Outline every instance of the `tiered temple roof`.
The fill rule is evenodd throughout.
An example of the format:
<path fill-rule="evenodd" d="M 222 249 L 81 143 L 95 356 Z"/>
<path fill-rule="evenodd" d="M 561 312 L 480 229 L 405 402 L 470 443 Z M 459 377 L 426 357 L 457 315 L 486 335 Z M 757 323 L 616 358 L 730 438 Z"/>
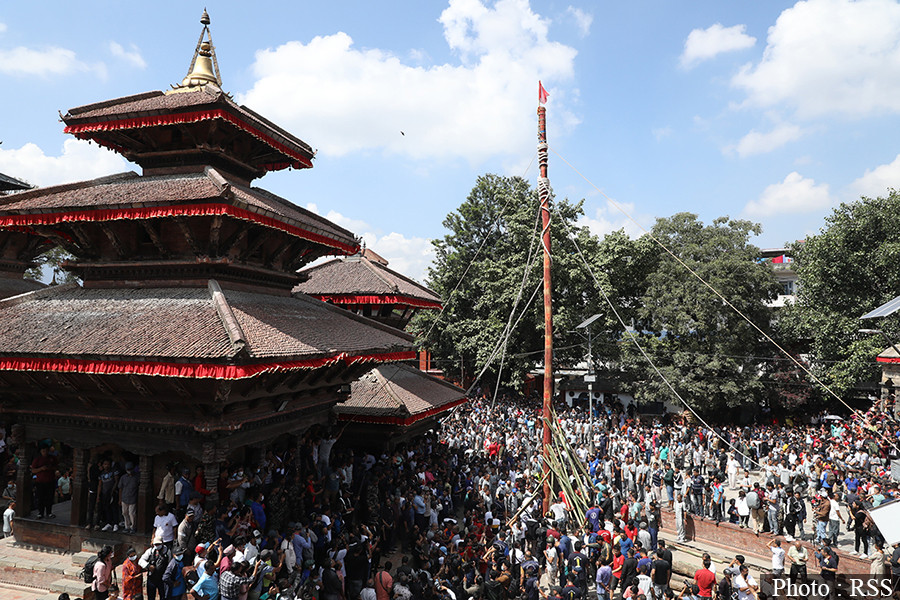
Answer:
<path fill-rule="evenodd" d="M 441 309 L 441 298 L 433 291 L 409 278 L 387 267 L 388 263 L 367 249 L 360 254 L 333 260 L 302 270 L 305 280 L 295 287 L 295 293 L 303 293 L 401 329 L 405 327 L 416 311 L 420 309 Z"/>
<path fill-rule="evenodd" d="M 334 407 L 339 419 L 354 425 L 354 439 L 365 440 L 372 446 L 394 443 L 432 427 L 439 415 L 466 401 L 465 390 L 407 365 L 392 364 L 375 367 L 352 384 L 349 397 Z M 441 309 L 441 299 L 434 291 L 387 267 L 387 261 L 367 248 L 355 255 L 331 260 L 303 270 L 304 280 L 294 290 L 295 295 L 307 294 L 345 309 L 399 329 L 405 328 L 412 316 L 420 309 Z"/>
<path fill-rule="evenodd" d="M 25 270 L 35 264 L 34 260 L 39 254 L 52 247 L 52 243 L 43 238 L 19 231 L 7 230 L 0 230 L 0 299 L 6 298 L 42 288 L 44 284 L 38 281 L 24 277 Z M 7 193 L 31 189 L 30 184 L 0 173 L 0 204 Z"/>
<path fill-rule="evenodd" d="M 1 173 L 0 174 L 0 196 L 5 192 L 23 190 L 33 187 L 27 183 Z"/>
<path fill-rule="evenodd" d="M 0 198 L 1 259 L 24 271 L 26 262 L 48 247 L 60 245 L 74 257 L 66 264 L 84 283 L 50 287 L 0 301 L 0 401 L 4 414 L 16 417 L 13 441 L 20 449 L 18 515 L 27 516 L 31 498 L 30 442 L 51 437 L 76 448 L 75 473 L 84 473 L 91 449 L 108 442 L 140 456 L 139 528 L 149 527 L 155 479 L 164 473 L 152 457 L 177 451 L 205 464 L 210 490 L 218 476 L 218 464 L 238 448 L 259 447 L 287 434 L 298 435 L 311 425 L 329 421 L 332 407 L 347 396 L 350 383 L 379 363 L 415 358 L 411 335 L 290 290 L 302 279 L 296 270 L 321 256 L 357 253 L 360 244 L 352 233 L 273 194 L 249 185 L 253 178 L 275 169 L 312 167 L 310 146 L 245 107 L 236 105 L 222 89 L 205 11 L 204 27 L 188 76 L 170 92 L 152 92 L 68 110 L 65 131 L 113 149 L 143 167 L 143 174 L 126 173 L 83 182 L 12 193 Z M 72 524 L 83 524 L 87 483 L 80 477 L 73 487 Z M 20 524 L 16 536 L 27 536 L 28 528 Z"/>
<path fill-rule="evenodd" d="M 341 419 L 345 421 L 409 426 L 421 420 L 445 411 L 466 401 L 464 390 L 443 380 L 426 374 L 410 366 L 401 364 L 390 364 L 374 368 L 352 384 L 349 399 L 336 407 L 336 411 Z"/>

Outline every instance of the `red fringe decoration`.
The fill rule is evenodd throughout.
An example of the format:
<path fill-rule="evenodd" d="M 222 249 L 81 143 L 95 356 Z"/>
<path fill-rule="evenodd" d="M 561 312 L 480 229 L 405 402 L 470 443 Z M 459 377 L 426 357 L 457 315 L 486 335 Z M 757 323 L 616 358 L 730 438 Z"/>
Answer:
<path fill-rule="evenodd" d="M 420 420 L 448 410 L 468 401 L 468 397 L 463 397 L 440 407 L 436 407 L 422 413 L 405 418 L 397 417 L 375 416 L 369 416 L 339 413 L 337 417 L 339 421 L 351 422 L 370 423 L 392 425 L 408 426 Z"/>
<path fill-rule="evenodd" d="M 244 365 L 226 365 L 202 363 L 187 363 L 144 361 L 111 361 L 76 359 L 57 359 L 0 357 L 0 371 L 44 371 L 112 375 L 124 374 L 207 379 L 237 380 L 253 377 L 263 373 L 307 369 L 315 369 L 328 366 L 343 360 L 348 366 L 363 362 L 388 362 L 415 358 L 415 351 L 406 351 L 357 355 L 349 355 L 343 353 L 330 357 L 305 360 L 263 363 Z"/>
<path fill-rule="evenodd" d="M 341 295 L 311 295 L 317 299 L 335 304 L 372 304 L 376 305 L 389 304 L 397 304 L 420 308 L 432 308 L 439 309 L 443 306 L 438 302 L 399 295 L 355 295 L 343 294 Z"/>
<path fill-rule="evenodd" d="M 283 231 L 294 236 L 341 250 L 348 254 L 354 254 L 359 250 L 359 246 L 346 244 L 329 238 L 285 223 L 276 219 L 226 204 L 209 203 L 205 204 L 191 204 L 136 208 L 108 209 L 0 216 L 0 227 L 15 227 L 39 225 L 52 225 L 64 222 L 79 221 L 93 222 L 126 219 L 140 219 L 182 216 L 209 216 L 226 215 L 245 220 Z"/>
<path fill-rule="evenodd" d="M 217 118 L 222 119 L 262 141 L 280 152 L 296 161 L 292 163 L 282 163 L 260 166 L 272 170 L 278 170 L 291 166 L 295 168 L 312 168 L 312 162 L 304 156 L 222 108 L 202 111 L 158 115 L 126 119 L 122 119 L 66 126 L 63 132 L 72 134 L 79 138 L 94 137 L 86 135 L 95 132 L 109 131 L 166 125 L 190 123 Z"/>

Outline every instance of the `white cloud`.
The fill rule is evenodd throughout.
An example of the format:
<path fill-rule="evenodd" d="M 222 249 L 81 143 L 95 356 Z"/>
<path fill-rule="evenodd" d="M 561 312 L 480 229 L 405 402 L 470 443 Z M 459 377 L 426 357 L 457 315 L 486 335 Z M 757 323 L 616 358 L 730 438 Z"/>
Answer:
<path fill-rule="evenodd" d="M 874 198 L 879 197 L 885 197 L 888 193 L 889 188 L 896 189 L 900 189 L 900 153 L 891 163 L 881 165 L 871 170 L 866 170 L 865 174 L 853 182 L 849 187 L 854 199 L 862 196 Z"/>
<path fill-rule="evenodd" d="M 432 263 L 434 256 L 434 249 L 430 240 L 420 237 L 409 237 L 397 232 L 384 234 L 364 221 L 350 218 L 331 209 L 324 217 L 361 237 L 366 246 L 388 260 L 390 268 L 423 284 L 427 273 L 427 269 Z M 305 208 L 319 214 L 318 206 L 314 203 L 308 203 Z"/>
<path fill-rule="evenodd" d="M 78 59 L 74 51 L 68 49 L 56 47 L 50 47 L 40 50 L 21 47 L 5 50 L 0 49 L 0 73 L 18 76 L 31 76 L 48 77 L 54 75 L 69 75 L 77 73 L 92 72 L 101 78 L 106 78 L 106 66 L 102 63 L 88 64 Z"/>
<path fill-rule="evenodd" d="M 745 65 L 732 80 L 733 85 L 745 91 L 747 95 L 745 104 L 764 107 L 787 106 L 805 119 L 836 113 L 855 117 L 888 112 L 900 112 L 900 4 L 892 0 L 806 0 L 783 11 L 768 33 L 767 46 L 760 63 Z"/>
<path fill-rule="evenodd" d="M 130 50 L 126 50 L 122 45 L 112 40 L 109 44 L 109 48 L 112 55 L 123 60 L 128 63 L 137 68 L 142 69 L 146 68 L 147 65 L 140 52 L 139 48 L 134 44 L 130 44 Z"/>
<path fill-rule="evenodd" d="M 651 129 L 651 132 L 654 137 L 656 141 L 660 141 L 665 138 L 671 136 L 674 130 L 669 126 L 664 127 Z"/>
<path fill-rule="evenodd" d="M 5 23 L 1 22 L 0 23 L 0 33 L 5 33 L 3 32 L 7 31 L 7 26 Z"/>
<path fill-rule="evenodd" d="M 239 97 L 242 102 L 299 135 L 326 154 L 335 156 L 372 149 L 419 159 L 465 158 L 474 163 L 487 157 L 529 154 L 533 145 L 533 124 L 538 79 L 548 82 L 567 80 L 573 76 L 576 50 L 548 39 L 548 22 L 533 12 L 526 0 L 499 0 L 490 8 L 480 0 L 452 0 L 440 17 L 448 47 L 460 58 L 461 64 L 412 65 L 386 50 L 357 48 L 347 33 L 315 37 L 307 43 L 295 41 L 257 52 L 253 70 L 256 80 L 251 89 Z M 556 133 L 578 121 L 564 107 L 566 91 L 551 87 L 551 102 L 556 103 L 549 126 Z"/>
<path fill-rule="evenodd" d="M 782 124 L 777 126 L 771 131 L 763 133 L 754 130 L 745 135 L 736 145 L 725 148 L 725 154 L 736 152 L 741 158 L 770 152 L 802 137 L 804 132 L 800 127 L 789 124 Z"/>
<path fill-rule="evenodd" d="M 601 238 L 611 232 L 623 229 L 628 236 L 635 237 L 644 233 L 644 229 L 649 229 L 653 219 L 646 215 L 638 214 L 635 205 L 631 203 L 617 202 L 622 210 L 618 209 L 613 203 L 607 200 L 605 204 L 596 208 L 592 216 L 586 213 L 576 224 L 590 228 L 591 232 Z M 637 224 L 622 212 L 626 212 L 635 220 Z"/>
<path fill-rule="evenodd" d="M 746 25 L 737 25 L 725 28 L 721 23 L 717 23 L 705 29 L 695 29 L 690 32 L 684 44 L 684 49 L 680 59 L 681 66 L 686 69 L 692 68 L 701 62 L 711 59 L 720 54 L 751 48 L 756 42 L 756 38 L 745 33 Z"/>
<path fill-rule="evenodd" d="M 574 19 L 582 37 L 588 36 L 593 20 L 593 15 L 570 5 L 568 7 L 566 12 L 571 15 Z"/>
<path fill-rule="evenodd" d="M 785 214 L 807 213 L 827 208 L 832 204 L 832 200 L 828 184 L 821 184 L 817 185 L 813 179 L 805 178 L 795 171 L 786 176 L 783 182 L 767 186 L 758 200 L 751 201 L 745 206 L 744 213 L 754 217 L 762 217 Z"/>
<path fill-rule="evenodd" d="M 46 186 L 91 179 L 128 170 L 128 163 L 117 154 L 80 140 L 69 139 L 64 142 L 62 156 L 51 156 L 44 154 L 43 150 L 35 144 L 29 142 L 17 149 L 4 149 L 0 146 L 0 171 L 18 179 L 22 179 L 34 185 Z"/>

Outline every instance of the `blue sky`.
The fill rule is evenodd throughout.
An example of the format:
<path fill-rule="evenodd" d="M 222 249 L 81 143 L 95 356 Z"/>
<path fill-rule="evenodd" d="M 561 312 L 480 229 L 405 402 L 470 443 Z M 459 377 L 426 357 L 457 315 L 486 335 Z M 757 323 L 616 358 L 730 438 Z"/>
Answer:
<path fill-rule="evenodd" d="M 753 219 L 764 226 L 757 245 L 771 248 L 818 231 L 833 206 L 862 196 L 884 195 L 900 178 L 900 3 L 887 0 L 808 0 L 804 2 L 561 2 L 537 0 L 386 1 L 382 2 L 271 3 L 217 2 L 208 6 L 224 87 L 238 99 L 319 149 L 313 170 L 273 173 L 255 183 L 329 217 L 358 234 L 397 269 L 421 280 L 431 257 L 429 240 L 445 234 L 440 221 L 463 201 L 480 173 L 492 172 L 536 179 L 535 156 L 537 80 L 549 90 L 550 180 L 558 196 L 586 200 L 584 223 L 600 234 L 623 227 L 633 235 L 641 230 L 607 202 L 609 196 L 645 227 L 678 211 L 696 212 L 706 222 L 723 215 Z M 185 76 L 201 26 L 202 1 L 163 1 L 147 4 L 86 0 L 82 2 L 6 2 L 0 8 L 0 172 L 43 186 L 138 168 L 112 153 L 65 136 L 57 113 L 78 105 L 163 88 Z M 564 157 L 603 192 L 599 192 L 559 158 Z"/>

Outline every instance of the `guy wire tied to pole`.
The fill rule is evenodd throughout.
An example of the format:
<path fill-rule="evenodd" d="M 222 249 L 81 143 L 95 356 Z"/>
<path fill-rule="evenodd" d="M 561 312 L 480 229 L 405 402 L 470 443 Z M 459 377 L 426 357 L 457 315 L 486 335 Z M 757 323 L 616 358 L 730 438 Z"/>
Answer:
<path fill-rule="evenodd" d="M 575 247 L 593 281 L 616 318 L 633 343 L 638 349 L 646 361 L 675 396 L 708 430 L 712 432 L 729 447 L 752 463 L 760 466 L 762 465 L 739 450 L 725 438 L 709 425 L 690 405 L 678 392 L 671 383 L 659 369 L 642 347 L 633 331 L 627 326 L 597 278 L 576 240 L 566 220 L 562 219 L 569 238 Z"/>
<path fill-rule="evenodd" d="M 623 208 L 557 152 L 553 150 L 555 154 L 627 218 L 676 261 L 754 329 L 812 379 L 860 419 L 860 424 L 865 422 L 864 415 L 858 410 L 852 407 L 809 369 L 780 345 L 768 334 L 728 300 L 724 295 L 708 282 L 671 250 L 650 231 L 645 228 Z M 880 430 L 873 426 L 872 430 L 897 450 L 900 451 L 900 446 Z"/>

